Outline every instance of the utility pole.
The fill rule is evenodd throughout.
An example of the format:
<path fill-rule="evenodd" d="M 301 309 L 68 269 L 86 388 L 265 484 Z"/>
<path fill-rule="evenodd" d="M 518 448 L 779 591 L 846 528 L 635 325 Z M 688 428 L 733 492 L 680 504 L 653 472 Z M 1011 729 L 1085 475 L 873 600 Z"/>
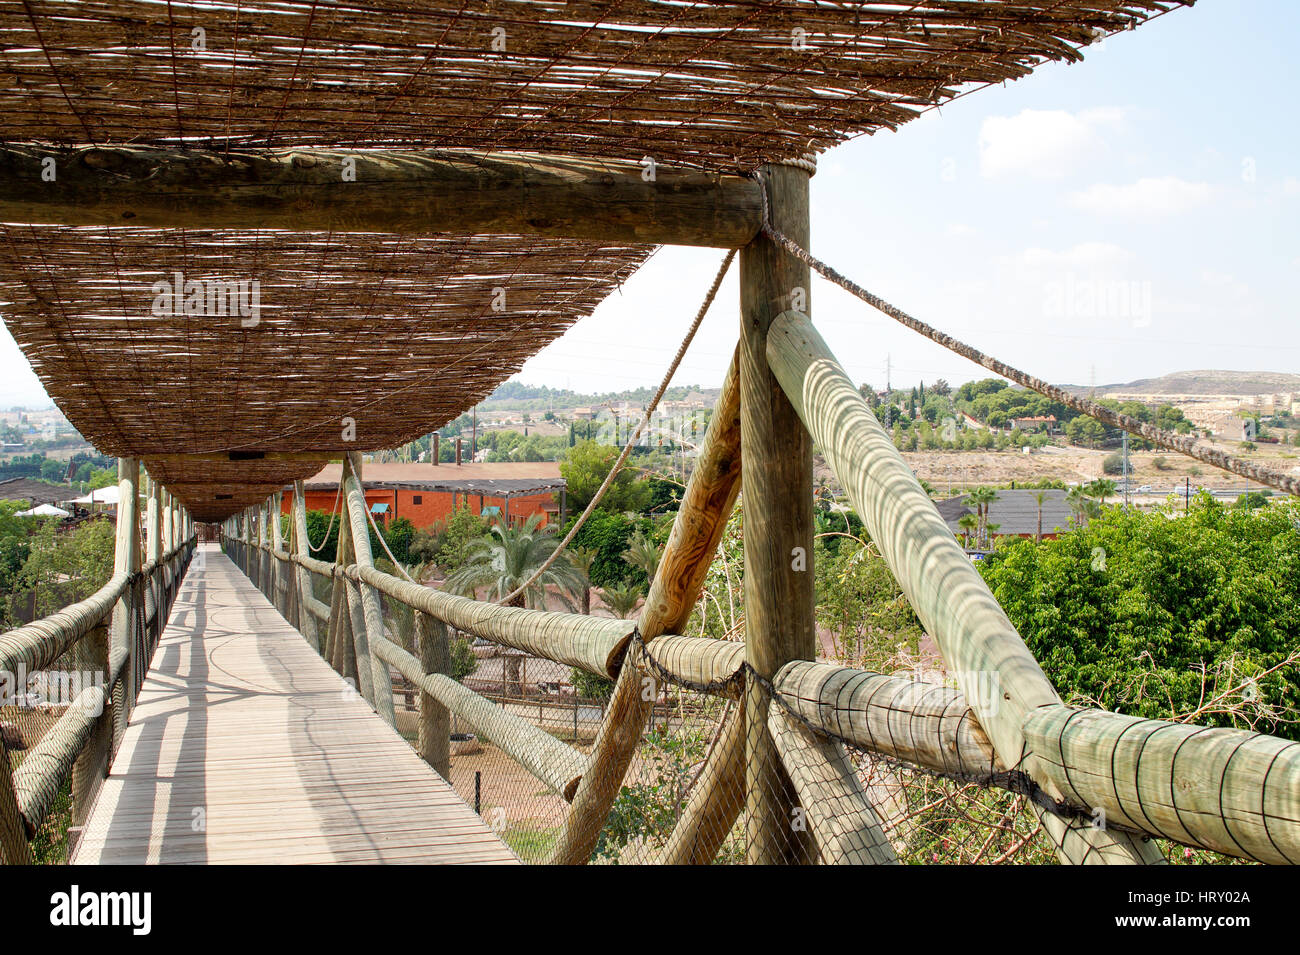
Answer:
<path fill-rule="evenodd" d="M 1129 507 L 1130 502 L 1129 493 L 1129 433 L 1125 430 L 1122 431 L 1123 451 L 1123 461 L 1124 505 L 1126 511 Z"/>
<path fill-rule="evenodd" d="M 1190 499 L 1190 477 L 1185 477 L 1185 514 L 1189 513 Z"/>

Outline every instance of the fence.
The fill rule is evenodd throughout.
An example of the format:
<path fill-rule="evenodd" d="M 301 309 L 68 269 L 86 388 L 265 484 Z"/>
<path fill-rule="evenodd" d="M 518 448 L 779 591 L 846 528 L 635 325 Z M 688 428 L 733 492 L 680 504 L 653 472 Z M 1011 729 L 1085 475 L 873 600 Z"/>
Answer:
<path fill-rule="evenodd" d="M 195 547 L 186 514 L 159 485 L 154 484 L 148 498 L 142 537 L 138 464 L 122 461 L 114 575 L 97 593 L 52 615 L 0 634 L 0 810 L 0 860 L 7 864 L 62 861 L 75 850 L 76 839 L 112 762 Z"/>

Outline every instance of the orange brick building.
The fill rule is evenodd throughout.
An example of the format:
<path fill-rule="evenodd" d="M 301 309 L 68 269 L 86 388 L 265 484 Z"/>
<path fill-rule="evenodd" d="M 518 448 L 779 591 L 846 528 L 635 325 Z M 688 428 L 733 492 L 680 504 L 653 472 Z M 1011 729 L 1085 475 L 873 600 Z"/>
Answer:
<path fill-rule="evenodd" d="M 378 523 L 402 517 L 424 530 L 449 517 L 457 507 L 467 507 L 480 516 L 506 518 L 511 526 L 521 524 L 536 512 L 543 515 L 542 524 L 566 518 L 565 484 L 556 462 L 444 464 L 364 462 L 361 469 L 366 501 Z M 342 501 L 338 491 L 342 462 L 332 462 L 305 483 L 306 509 L 327 512 L 340 509 Z M 292 497 L 291 491 L 282 492 L 282 513 L 289 513 Z"/>

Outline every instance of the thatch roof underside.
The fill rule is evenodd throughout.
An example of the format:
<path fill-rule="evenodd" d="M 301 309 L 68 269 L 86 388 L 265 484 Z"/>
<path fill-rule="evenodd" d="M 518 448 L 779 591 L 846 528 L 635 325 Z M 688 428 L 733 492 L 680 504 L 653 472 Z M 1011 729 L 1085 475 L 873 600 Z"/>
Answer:
<path fill-rule="evenodd" d="M 61 145 L 129 143 L 196 147 L 436 147 L 537 152 L 694 166 L 716 172 L 747 172 L 763 162 L 817 152 L 852 136 L 892 127 L 975 86 L 1018 78 L 1047 60 L 1078 59 L 1083 45 L 1180 4 L 1175 0 L 1071 0 L 836 4 L 785 0 L 719 3 L 388 0 L 363 4 L 305 0 L 247 3 L 0 1 L 0 140 Z M 33 226 L 0 226 L 0 306 L 11 331 L 69 420 L 105 453 L 141 457 L 180 452 L 378 449 L 427 433 L 472 405 L 607 295 L 646 258 L 649 248 L 527 237 L 464 237 Z M 258 471 L 245 461 L 187 467 L 174 461 L 159 475 L 202 520 L 222 517 L 320 465 L 285 461 Z M 262 308 L 257 328 L 200 316 L 152 315 L 153 283 L 178 271 L 191 280 L 258 278 Z M 505 312 L 492 311 L 493 288 L 508 289 Z M 340 439 L 345 416 L 356 419 L 356 442 Z"/>

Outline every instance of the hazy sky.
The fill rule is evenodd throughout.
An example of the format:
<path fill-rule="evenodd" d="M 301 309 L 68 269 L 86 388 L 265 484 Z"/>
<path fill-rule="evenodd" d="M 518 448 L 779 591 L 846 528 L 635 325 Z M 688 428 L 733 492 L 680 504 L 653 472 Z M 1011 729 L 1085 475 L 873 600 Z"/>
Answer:
<path fill-rule="evenodd" d="M 1022 81 L 976 92 L 899 129 L 859 139 L 823 155 L 812 186 L 812 251 L 904 310 L 1028 371 L 1059 383 L 1109 383 L 1199 367 L 1300 372 L 1300 134 L 1292 92 L 1298 72 L 1288 46 L 1300 32 L 1300 4 L 1292 0 L 1205 0 L 1091 48 L 1084 63 L 1047 65 Z M 666 248 L 605 304 L 525 365 L 519 380 L 585 391 L 608 391 L 656 383 L 669 363 L 722 258 L 720 251 Z M 889 355 L 895 387 L 943 377 L 956 384 L 985 373 L 910 332 L 816 277 L 812 289 L 812 317 L 853 378 L 882 387 Z M 737 286 L 734 266 L 675 381 L 709 386 L 719 383 L 737 337 Z M 45 403 L 41 387 L 6 331 L 0 341 L 0 405 Z"/>

